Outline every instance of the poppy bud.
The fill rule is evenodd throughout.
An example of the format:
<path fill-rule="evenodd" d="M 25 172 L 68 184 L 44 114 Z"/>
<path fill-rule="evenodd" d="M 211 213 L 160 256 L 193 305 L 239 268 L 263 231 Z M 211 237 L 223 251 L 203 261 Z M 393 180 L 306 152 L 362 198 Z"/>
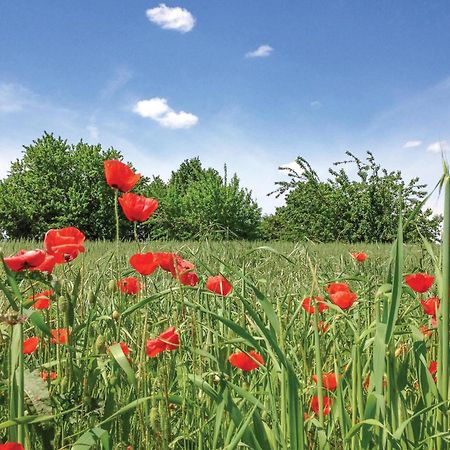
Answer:
<path fill-rule="evenodd" d="M 67 298 L 63 296 L 61 296 L 60 298 L 59 296 L 58 302 L 60 310 L 60 311 L 65 312 L 69 311 L 68 310 L 69 303 Z"/>
<path fill-rule="evenodd" d="M 106 340 L 104 336 L 103 335 L 99 335 L 96 340 L 95 343 L 95 349 L 97 353 L 106 353 Z"/>
<path fill-rule="evenodd" d="M 96 297 L 94 293 L 91 291 L 89 291 L 87 298 L 87 299 L 90 304 L 94 304 L 95 302 Z"/>
<path fill-rule="evenodd" d="M 111 293 L 116 292 L 117 290 L 117 282 L 114 280 L 110 280 L 107 286 L 108 291 Z"/>
<path fill-rule="evenodd" d="M 157 407 L 155 406 L 153 406 L 150 411 L 149 420 L 151 428 L 154 432 L 158 432 L 160 427 L 159 420 L 159 412 Z"/>
<path fill-rule="evenodd" d="M 56 293 L 60 294 L 62 289 L 62 284 L 60 280 L 55 277 L 54 277 L 51 283 L 51 285 L 53 289 L 55 292 Z"/>
<path fill-rule="evenodd" d="M 114 312 L 113 310 L 112 316 L 113 320 L 118 321 L 120 317 L 120 313 L 116 310 Z"/>

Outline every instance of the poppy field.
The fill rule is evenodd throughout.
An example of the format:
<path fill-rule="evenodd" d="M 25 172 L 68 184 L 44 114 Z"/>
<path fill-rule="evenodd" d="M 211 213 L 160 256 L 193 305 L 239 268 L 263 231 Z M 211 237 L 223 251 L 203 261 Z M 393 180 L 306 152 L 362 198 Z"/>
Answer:
<path fill-rule="evenodd" d="M 281 450 L 314 449 L 444 449 L 449 447 L 448 392 L 450 249 L 450 200 L 449 175 L 446 168 L 440 184 L 446 197 L 442 244 L 403 245 L 401 220 L 396 241 L 391 245 L 242 242 L 201 242 L 140 241 L 122 242 L 117 230 L 116 242 L 88 242 L 77 225 L 48 231 L 41 242 L 20 241 L 3 243 L 0 285 L 0 449 L 177 449 L 194 450 L 234 449 Z M 105 178 L 116 201 L 110 219 L 117 221 L 122 213 L 133 227 L 145 222 L 158 207 L 157 200 L 130 193 L 140 176 L 120 161 L 105 161 Z"/>

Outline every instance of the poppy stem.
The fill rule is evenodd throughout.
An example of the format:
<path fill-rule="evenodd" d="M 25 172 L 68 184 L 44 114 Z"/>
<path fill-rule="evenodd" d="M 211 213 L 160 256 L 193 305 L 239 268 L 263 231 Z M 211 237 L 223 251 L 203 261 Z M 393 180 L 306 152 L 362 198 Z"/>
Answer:
<path fill-rule="evenodd" d="M 119 222 L 118 203 L 118 189 L 115 189 L 114 191 L 115 195 L 114 206 L 115 216 L 116 236 L 116 245 L 118 251 L 119 241 Z"/>

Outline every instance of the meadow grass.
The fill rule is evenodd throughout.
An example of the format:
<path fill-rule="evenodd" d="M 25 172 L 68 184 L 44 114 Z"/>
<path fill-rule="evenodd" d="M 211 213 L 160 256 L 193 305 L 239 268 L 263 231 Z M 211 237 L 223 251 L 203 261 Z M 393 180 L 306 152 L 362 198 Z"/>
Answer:
<path fill-rule="evenodd" d="M 11 325 L 5 317 L 0 325 L 1 337 L 0 435 L 24 442 L 29 449 L 95 448 L 114 449 L 228 449 L 377 448 L 445 448 L 449 434 L 446 428 L 446 405 L 427 367 L 431 361 L 441 361 L 439 334 L 430 324 L 419 303 L 419 296 L 403 284 L 403 274 L 419 272 L 437 273 L 439 246 L 402 245 L 359 245 L 270 242 L 132 242 L 116 244 L 108 242 L 86 242 L 86 252 L 70 263 L 58 266 L 50 278 L 39 275 L 1 276 L 1 315 L 6 316 L 12 312 L 11 302 L 22 302 L 31 294 L 51 287 L 56 293 L 55 301 L 40 315 L 36 312 L 23 324 Z M 118 279 L 136 274 L 127 260 L 136 252 L 171 251 L 194 263 L 200 279 L 196 288 L 183 286 L 161 269 L 146 277 L 139 276 L 144 289 L 136 295 L 125 295 L 115 288 Z M 332 281 L 346 281 L 359 298 L 346 312 L 329 303 L 329 310 L 308 315 L 301 306 L 303 298 L 319 295 L 326 297 L 324 287 Z M 181 348 L 150 358 L 145 353 L 145 342 L 171 326 L 175 326 L 181 338 Z M 262 354 L 266 364 L 249 373 L 230 366 L 228 356 L 235 351 L 253 349 Z M 225 298 L 207 291 L 204 286 L 208 276 L 221 273 L 233 284 L 233 292 Z M 53 345 L 46 333 L 46 326 L 71 329 L 68 345 Z M 2 243 L 3 255 L 38 247 L 41 243 L 23 241 Z M 41 336 L 40 347 L 31 355 L 21 354 L 21 340 L 29 336 Z M 334 371 L 339 382 L 333 393 L 322 389 L 321 374 Z M 360 264 L 348 252 L 364 250 L 370 257 Z M 44 381 L 38 374 L 42 371 L 56 371 L 57 379 Z M 310 403 L 313 396 L 318 394 L 319 414 L 312 413 Z M 124 341 L 131 349 L 129 361 L 117 344 Z M 327 396 L 333 401 L 329 415 L 323 413 Z M 424 297 L 440 294 L 437 282 Z M 428 338 L 418 330 L 423 324 L 432 329 Z M 318 374 L 318 386 L 311 380 Z"/>

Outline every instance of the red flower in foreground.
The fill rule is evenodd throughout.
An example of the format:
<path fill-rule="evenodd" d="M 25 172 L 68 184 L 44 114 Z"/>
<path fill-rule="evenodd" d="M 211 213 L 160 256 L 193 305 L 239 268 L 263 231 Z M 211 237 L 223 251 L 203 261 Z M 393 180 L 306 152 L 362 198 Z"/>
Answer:
<path fill-rule="evenodd" d="M 264 365 L 264 360 L 262 356 L 258 353 L 254 351 L 250 351 L 248 352 L 237 352 L 230 355 L 228 359 L 231 365 L 240 369 L 244 371 L 251 371 L 258 368 L 259 366 Z"/>
<path fill-rule="evenodd" d="M 195 287 L 199 281 L 197 274 L 193 272 L 194 268 L 195 268 L 194 264 L 189 261 L 183 259 L 176 254 L 176 267 L 174 272 L 172 272 L 172 276 L 177 279 L 184 285 L 189 286 Z"/>
<path fill-rule="evenodd" d="M 206 283 L 206 288 L 210 291 L 219 295 L 226 296 L 232 291 L 232 286 L 229 282 L 225 277 L 221 275 L 216 275 L 218 276 L 213 276 L 209 277 Z"/>
<path fill-rule="evenodd" d="M 39 310 L 46 309 L 49 307 L 50 303 L 50 297 L 55 294 L 53 290 L 46 290 L 35 294 L 28 297 L 29 300 L 34 300 L 32 307 Z"/>
<path fill-rule="evenodd" d="M 58 264 L 71 261 L 77 257 L 79 253 L 85 252 L 85 249 L 83 245 L 85 238 L 84 234 L 80 230 L 75 227 L 65 227 L 67 228 L 55 229 L 51 229 L 45 234 L 44 245 L 47 252 L 55 257 Z"/>
<path fill-rule="evenodd" d="M 3 444 L 0 444 L 0 450 L 24 450 L 24 447 L 21 445 L 23 444 L 12 442 L 7 442 Z"/>
<path fill-rule="evenodd" d="M 31 269 L 36 268 L 44 262 L 45 258 L 45 252 L 42 250 L 34 250 L 28 251 L 24 250 L 20 250 L 16 255 L 3 258 L 5 263 L 9 269 L 15 272 L 21 271 L 27 269 Z"/>
<path fill-rule="evenodd" d="M 333 404 L 333 399 L 329 397 L 325 396 L 323 396 L 323 413 L 324 415 L 328 415 L 330 413 L 332 404 Z M 312 397 L 310 406 L 312 411 L 317 415 L 319 415 L 319 399 L 317 395 L 316 395 Z"/>
<path fill-rule="evenodd" d="M 53 371 L 43 371 L 40 373 L 40 377 L 45 381 L 47 381 L 49 378 L 52 382 L 53 381 L 57 378 L 57 373 Z"/>
<path fill-rule="evenodd" d="M 337 387 L 337 381 L 335 373 L 331 372 L 329 373 L 322 373 L 322 384 L 323 388 L 327 390 L 334 391 Z M 318 377 L 317 375 L 313 375 L 312 379 L 317 385 L 318 381 Z"/>
<path fill-rule="evenodd" d="M 431 316 L 436 317 L 436 313 L 440 306 L 440 299 L 437 297 L 432 297 L 425 300 L 421 299 L 420 302 L 422 306 L 424 313 Z"/>
<path fill-rule="evenodd" d="M 146 354 L 150 357 L 155 357 L 160 353 L 164 351 L 172 351 L 178 349 L 180 344 L 179 337 L 176 331 L 175 327 L 170 327 L 156 338 L 154 339 L 147 340 L 146 347 Z"/>
<path fill-rule="evenodd" d="M 157 209 L 158 205 L 158 201 L 156 199 L 150 198 L 132 193 L 124 193 L 118 200 L 123 212 L 128 220 L 134 222 L 143 222 L 147 220 L 153 213 Z"/>
<path fill-rule="evenodd" d="M 35 271 L 46 272 L 50 275 L 52 273 L 57 262 L 55 256 L 50 254 L 46 252 L 44 261 L 38 266 L 30 269 L 30 271 Z"/>
<path fill-rule="evenodd" d="M 133 295 L 137 294 L 142 288 L 142 286 L 138 279 L 135 277 L 127 277 L 118 281 L 118 287 L 120 291 L 126 294 Z"/>
<path fill-rule="evenodd" d="M 340 291 L 333 294 L 330 294 L 330 298 L 333 303 L 338 306 L 342 309 L 344 310 L 348 309 L 353 305 L 357 298 L 357 294 L 349 291 Z"/>
<path fill-rule="evenodd" d="M 31 337 L 23 341 L 23 353 L 26 354 L 32 354 L 37 348 L 40 341 L 39 337 Z"/>
<path fill-rule="evenodd" d="M 341 292 L 350 292 L 350 290 L 349 286 L 345 283 L 331 283 L 327 286 L 326 290 L 329 295 L 336 294 L 334 293 Z"/>
<path fill-rule="evenodd" d="M 423 293 L 429 290 L 432 285 L 433 285 L 435 278 L 434 276 L 424 273 L 418 273 L 412 274 L 404 276 L 405 283 L 406 282 L 410 288 L 416 292 Z"/>
<path fill-rule="evenodd" d="M 353 252 L 349 254 L 358 262 L 363 262 L 367 259 L 368 255 L 366 253 L 362 252 Z"/>
<path fill-rule="evenodd" d="M 134 187 L 141 177 L 141 175 L 133 172 L 131 168 L 126 164 L 120 161 L 116 160 L 104 160 L 104 167 L 105 177 L 108 185 L 112 188 L 117 189 L 123 192 L 128 192 Z"/>
<path fill-rule="evenodd" d="M 57 344 L 62 345 L 67 344 L 68 340 L 69 332 L 69 330 L 65 328 L 60 328 L 62 329 L 52 329 L 51 332 L 52 337 L 50 341 L 53 344 Z"/>
<path fill-rule="evenodd" d="M 131 256 L 130 261 L 131 266 L 139 273 L 144 276 L 152 274 L 159 266 L 159 260 L 156 253 L 149 252 L 147 253 L 138 253 Z"/>
<path fill-rule="evenodd" d="M 321 313 L 326 310 L 330 307 L 325 303 L 323 298 L 318 296 L 317 296 L 312 299 L 316 301 L 311 302 L 311 298 L 305 298 L 302 303 L 302 307 L 307 313 L 312 315 L 313 314 L 316 307 L 315 305 L 318 305 L 318 312 Z"/>

